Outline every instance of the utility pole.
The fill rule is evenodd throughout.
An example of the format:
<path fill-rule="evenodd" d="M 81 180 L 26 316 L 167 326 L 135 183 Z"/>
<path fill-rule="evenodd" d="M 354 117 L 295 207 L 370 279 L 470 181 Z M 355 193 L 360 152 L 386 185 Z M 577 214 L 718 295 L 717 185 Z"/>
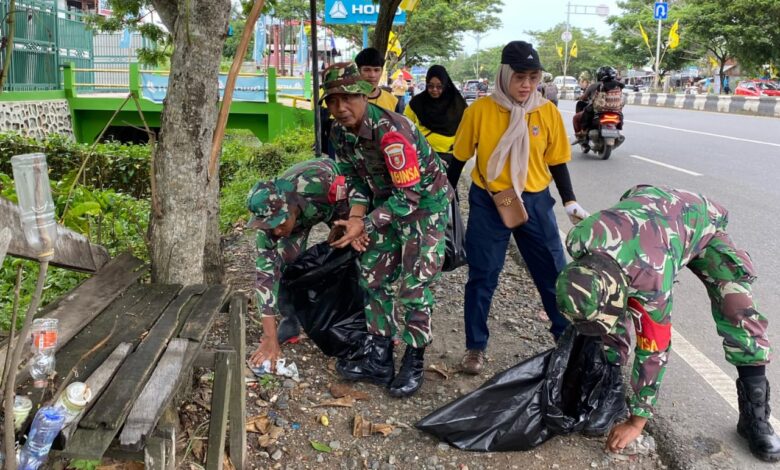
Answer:
<path fill-rule="evenodd" d="M 475 75 L 479 80 L 480 66 L 479 62 L 480 44 L 481 39 L 485 33 L 477 32 L 469 35 L 475 39 L 476 43 L 476 51 L 475 55 L 476 59 L 476 71 Z"/>
<path fill-rule="evenodd" d="M 573 4 L 568 1 L 566 12 L 566 29 L 564 33 L 562 33 L 561 38 L 565 44 L 565 50 L 563 68 L 563 77 L 567 76 L 567 72 L 569 63 L 569 43 L 572 39 L 572 35 L 570 29 L 570 18 L 571 14 L 584 15 L 595 15 L 605 17 L 609 15 L 609 8 L 606 4 L 596 5 L 591 5 Z"/>

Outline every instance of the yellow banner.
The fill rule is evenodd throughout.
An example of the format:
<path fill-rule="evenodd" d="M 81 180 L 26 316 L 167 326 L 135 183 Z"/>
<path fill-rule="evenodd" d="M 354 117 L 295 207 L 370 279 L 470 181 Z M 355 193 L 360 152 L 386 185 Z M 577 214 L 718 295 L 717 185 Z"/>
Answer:
<path fill-rule="evenodd" d="M 402 0 L 399 6 L 399 8 L 405 11 L 410 12 L 414 10 L 418 5 L 419 4 L 419 0 Z"/>
<path fill-rule="evenodd" d="M 578 52 L 578 47 L 576 41 L 577 40 L 575 40 L 570 51 L 570 56 L 574 58 L 577 58 Z"/>
<path fill-rule="evenodd" d="M 556 49 L 559 57 L 562 58 L 563 58 L 563 47 L 556 44 Z"/>
<path fill-rule="evenodd" d="M 640 32 L 648 48 L 650 47 L 648 35 L 647 34 L 642 26 L 641 22 L 638 22 Z"/>
<path fill-rule="evenodd" d="M 674 49 L 679 46 L 679 40 L 680 40 L 678 31 L 679 27 L 679 20 L 676 20 L 670 29 L 669 34 L 669 48 Z"/>

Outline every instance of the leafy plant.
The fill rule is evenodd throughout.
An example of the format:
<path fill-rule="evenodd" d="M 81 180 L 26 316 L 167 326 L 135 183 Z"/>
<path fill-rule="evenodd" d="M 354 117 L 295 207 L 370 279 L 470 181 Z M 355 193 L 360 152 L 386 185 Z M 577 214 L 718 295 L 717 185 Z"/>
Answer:
<path fill-rule="evenodd" d="M 69 462 L 67 469 L 83 470 L 96 470 L 100 465 L 101 461 L 99 460 L 74 459 Z"/>

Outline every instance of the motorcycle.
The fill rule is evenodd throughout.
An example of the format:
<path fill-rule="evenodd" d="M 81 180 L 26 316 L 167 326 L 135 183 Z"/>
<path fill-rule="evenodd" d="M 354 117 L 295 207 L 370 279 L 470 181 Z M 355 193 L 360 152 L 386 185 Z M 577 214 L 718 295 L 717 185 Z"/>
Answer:
<path fill-rule="evenodd" d="M 620 112 L 607 111 L 599 113 L 594 113 L 594 117 L 585 141 L 580 143 L 583 153 L 587 153 L 592 150 L 601 157 L 602 160 L 607 160 L 611 156 L 612 150 L 618 147 L 624 142 L 625 138 L 620 132 L 619 128 L 622 120 L 622 116 Z"/>

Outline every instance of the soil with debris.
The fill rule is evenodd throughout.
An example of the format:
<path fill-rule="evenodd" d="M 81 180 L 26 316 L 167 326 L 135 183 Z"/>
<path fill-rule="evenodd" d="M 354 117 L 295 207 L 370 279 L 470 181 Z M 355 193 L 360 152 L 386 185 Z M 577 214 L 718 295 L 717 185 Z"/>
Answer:
<path fill-rule="evenodd" d="M 546 316 L 535 288 L 526 270 L 508 258 L 493 301 L 489 323 L 491 336 L 485 371 L 477 377 L 458 372 L 458 365 L 464 351 L 463 296 L 467 275 L 466 266 L 444 275 L 434 288 L 438 303 L 433 314 L 434 341 L 426 353 L 425 385 L 414 396 L 404 399 L 391 398 L 384 389 L 370 384 L 344 382 L 335 371 L 335 360 L 324 355 L 305 337 L 297 344 L 283 345 L 282 352 L 288 363 L 294 362 L 300 371 L 300 383 L 277 375 L 258 379 L 247 369 L 248 392 L 247 399 L 248 458 L 249 468 L 266 469 L 462 469 L 559 469 L 618 468 L 645 469 L 666 468 L 655 453 L 629 456 L 607 454 L 603 451 L 605 438 L 588 438 L 578 435 L 553 438 L 530 452 L 475 453 L 460 451 L 414 428 L 414 423 L 434 410 L 475 389 L 495 374 L 553 346 Z M 196 388 L 193 400 L 182 407 L 180 416 L 183 432 L 179 444 L 179 459 L 186 454 L 184 468 L 198 468 L 204 460 L 207 430 L 207 410 L 210 399 L 211 377 L 205 374 Z M 254 275 L 254 234 L 237 229 L 225 246 L 228 280 L 236 290 L 246 292 L 250 299 Z M 248 318 L 247 323 L 247 353 L 251 354 L 262 335 L 259 320 Z M 219 320 L 212 333 L 211 343 L 226 342 L 227 323 Z M 312 244 L 325 238 L 327 228 L 323 225 L 312 238 Z M 467 216 L 467 198 L 461 193 L 462 211 Z M 397 367 L 402 354 L 396 352 Z M 250 314 L 256 311 L 250 301 Z"/>

